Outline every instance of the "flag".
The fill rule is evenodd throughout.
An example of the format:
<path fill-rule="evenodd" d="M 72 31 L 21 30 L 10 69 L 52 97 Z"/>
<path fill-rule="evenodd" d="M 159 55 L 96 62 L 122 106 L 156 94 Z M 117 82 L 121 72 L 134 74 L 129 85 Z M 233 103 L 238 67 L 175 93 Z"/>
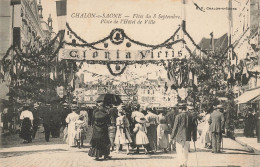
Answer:
<path fill-rule="evenodd" d="M 11 0 L 10 3 L 10 5 L 17 5 L 21 4 L 21 0 Z"/>
<path fill-rule="evenodd" d="M 213 32 L 210 33 L 211 39 L 211 45 L 213 41 L 212 42 L 213 38 Z"/>
<path fill-rule="evenodd" d="M 228 17 L 230 24 L 231 27 L 233 27 L 233 15 L 232 10 L 228 10 Z M 232 8 L 232 0 L 229 0 L 229 5 L 228 3 L 229 6 L 227 7 Z"/>
<path fill-rule="evenodd" d="M 246 63 L 243 68 L 241 79 L 242 83 L 242 85 L 246 85 L 248 82 L 250 78 L 249 77 L 248 71 L 246 65 Z"/>
<path fill-rule="evenodd" d="M 50 74 L 50 79 L 54 80 L 54 73 L 52 71 Z"/>
<path fill-rule="evenodd" d="M 229 27 L 228 36 L 229 40 L 228 41 L 228 45 L 231 45 L 232 43 L 232 35 L 233 31 L 232 33 L 233 27 L 233 15 L 232 11 L 233 10 L 228 10 L 228 19 Z M 232 7 L 232 0 L 229 0 L 228 7 L 231 9 Z"/>
<path fill-rule="evenodd" d="M 197 87 L 198 83 L 197 75 L 194 75 L 194 85 L 196 85 Z"/>
<path fill-rule="evenodd" d="M 193 84 L 193 75 L 192 71 L 189 71 L 189 76 L 188 83 L 191 87 Z"/>
<path fill-rule="evenodd" d="M 214 43 L 213 32 L 210 33 L 211 39 L 210 43 L 211 45 L 213 51 L 214 49 Z"/>
<path fill-rule="evenodd" d="M 58 0 L 60 1 L 56 1 L 56 9 L 57 15 L 58 29 L 61 30 L 65 30 L 66 23 L 67 7 L 67 0 Z"/>
<path fill-rule="evenodd" d="M 237 56 L 235 52 L 233 51 L 232 55 L 231 64 L 232 65 L 237 65 Z"/>

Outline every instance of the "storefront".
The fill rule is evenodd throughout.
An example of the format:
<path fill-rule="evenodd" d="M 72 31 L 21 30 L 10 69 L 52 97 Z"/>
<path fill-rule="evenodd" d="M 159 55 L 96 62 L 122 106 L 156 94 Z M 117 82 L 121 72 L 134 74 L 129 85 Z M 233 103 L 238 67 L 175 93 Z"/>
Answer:
<path fill-rule="evenodd" d="M 238 105 L 238 123 L 236 128 L 239 130 L 240 128 L 241 132 L 240 133 L 247 131 L 252 128 L 253 128 L 253 134 L 252 136 L 248 136 L 244 133 L 243 135 L 244 135 L 247 137 L 252 137 L 256 135 L 259 140 L 257 141 L 260 141 L 259 130 L 260 123 L 259 122 L 260 119 L 258 119 L 260 114 L 259 113 L 260 107 L 259 109 L 260 103 L 260 87 L 256 87 L 258 88 L 255 88 L 248 90 L 241 95 L 235 99 L 235 101 Z M 247 129 L 249 127 L 246 125 L 250 125 L 251 128 Z"/>

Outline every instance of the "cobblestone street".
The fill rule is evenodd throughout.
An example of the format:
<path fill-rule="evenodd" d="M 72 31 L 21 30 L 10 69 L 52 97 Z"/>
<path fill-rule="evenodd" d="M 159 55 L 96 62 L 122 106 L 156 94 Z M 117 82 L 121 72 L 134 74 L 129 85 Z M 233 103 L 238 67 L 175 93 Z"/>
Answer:
<path fill-rule="evenodd" d="M 96 161 L 91 157 L 88 156 L 90 135 L 91 130 L 90 130 L 84 147 L 80 149 L 67 146 L 63 141 L 62 137 L 60 138 L 51 138 L 50 142 L 47 144 L 44 140 L 44 134 L 40 133 L 35 137 L 37 137 L 31 144 L 21 144 L 22 140 L 17 137 L 19 135 L 1 136 L 1 142 L 0 161 L 1 167 L 68 167 L 85 166 L 90 167 L 94 166 L 105 167 L 129 166 L 142 167 L 150 167 L 161 166 L 165 167 L 170 166 L 175 166 L 176 162 L 176 152 L 163 153 L 159 152 L 153 155 L 138 154 L 140 155 L 133 154 L 127 155 L 124 151 L 118 154 L 111 152 L 112 160 L 100 161 Z M 233 140 L 224 137 L 224 150 L 222 154 L 213 154 L 208 150 L 202 148 L 199 142 L 196 142 L 197 148 L 197 156 L 198 162 L 196 159 L 196 153 L 193 146 L 191 142 L 191 151 L 189 154 L 188 166 L 197 166 L 197 161 L 199 166 L 260 166 L 260 155 L 255 154 L 246 148 L 242 146 Z"/>

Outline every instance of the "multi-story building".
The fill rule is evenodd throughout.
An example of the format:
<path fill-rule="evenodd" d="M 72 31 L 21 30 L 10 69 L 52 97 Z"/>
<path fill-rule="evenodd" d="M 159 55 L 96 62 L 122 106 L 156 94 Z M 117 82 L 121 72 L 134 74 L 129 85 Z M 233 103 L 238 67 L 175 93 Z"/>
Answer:
<path fill-rule="evenodd" d="M 48 41 L 50 41 L 52 37 L 56 35 L 52 30 L 52 20 L 51 15 L 46 23 L 43 18 L 43 13 L 42 15 L 43 8 L 41 4 L 41 0 L 37 4 L 37 0 L 1 0 L 0 3 L 0 62 L 11 45 L 18 46 L 26 53 L 28 49 L 39 49 L 42 45 Z M 9 83 L 7 79 L 7 82 L 0 83 L 1 92 L 0 94 L 0 98 L 4 99 L 8 99 L 7 94 L 9 90 Z M 3 69 L 1 69 L 0 73 L 3 73 Z M 12 60 L 12 53 L 11 58 Z"/>
<path fill-rule="evenodd" d="M 16 55 L 15 49 L 19 49 L 26 55 L 36 51 L 36 52 L 43 48 L 43 45 L 50 41 L 56 34 L 52 30 L 52 20 L 51 15 L 48 19 L 47 22 L 43 20 L 43 13 L 42 15 L 43 8 L 40 0 L 38 4 L 36 0 L 1 0 L 0 3 L 0 91 L 0 112 L 4 111 L 3 110 L 4 103 L 7 104 L 11 107 L 8 113 L 11 116 L 6 121 L 10 121 L 9 128 L 13 130 L 17 129 L 16 123 L 18 111 L 15 104 L 14 105 L 10 105 L 14 103 L 21 102 L 20 100 L 33 99 L 33 97 L 27 95 L 36 93 L 38 91 L 32 91 L 27 89 L 23 89 L 24 86 L 28 86 L 25 88 L 31 88 L 28 84 L 24 85 L 19 83 L 24 83 L 27 81 L 33 84 L 37 82 L 31 78 L 34 78 L 30 76 L 21 77 L 21 72 L 32 70 L 35 70 L 25 63 L 19 62 L 19 57 L 15 57 Z M 51 75 L 49 75 L 49 71 L 45 70 L 46 76 L 51 78 Z M 59 41 L 55 41 L 54 45 L 54 49 L 57 48 L 58 42 Z M 48 94 L 50 89 L 48 87 L 44 90 L 48 90 Z M 11 74 L 16 74 L 14 75 L 11 78 Z M 17 113 L 12 113 L 14 111 Z"/>
<path fill-rule="evenodd" d="M 80 75 L 79 77 L 76 77 L 75 84 L 74 99 L 80 103 L 84 103 L 88 105 L 92 105 L 95 104 L 95 100 L 97 99 L 99 95 L 107 93 L 111 93 L 115 94 L 120 95 L 122 101 L 126 103 L 130 101 L 137 100 L 139 104 L 144 105 L 148 104 L 153 107 L 172 107 L 177 104 L 177 92 L 173 90 L 165 91 L 165 85 L 166 79 L 162 78 L 157 74 L 157 76 L 153 78 L 149 77 L 141 83 L 137 85 L 133 85 L 129 84 L 123 82 L 118 85 L 113 84 L 113 82 L 109 82 L 105 83 L 101 82 L 93 82 L 93 81 L 85 83 L 84 86 L 81 86 L 82 79 L 84 75 Z"/>
<path fill-rule="evenodd" d="M 239 11 L 237 15 L 233 15 L 232 19 L 233 23 L 231 28 L 233 31 L 231 39 L 231 42 L 234 47 L 234 51 L 238 57 L 238 61 L 242 61 L 246 66 L 248 71 L 253 72 L 260 73 L 260 58 L 259 60 L 260 52 L 260 30 L 259 26 L 260 18 L 260 2 L 257 0 L 240 0 L 238 1 L 232 2 L 232 4 L 238 6 L 238 11 Z M 235 87 L 235 93 L 240 97 L 236 99 L 238 104 L 245 103 L 250 103 L 254 105 L 259 105 L 259 100 L 257 100 L 257 96 L 259 96 L 260 86 L 260 74 L 254 76 L 254 77 L 250 76 L 248 83 L 242 86 Z M 248 94 L 253 94 L 256 96 L 248 96 Z"/>
<path fill-rule="evenodd" d="M 147 80 L 140 84 L 142 86 L 139 86 L 137 94 L 138 98 L 138 103 L 142 105 L 148 105 L 152 107 L 172 107 L 176 105 L 178 101 L 177 100 L 177 92 L 173 90 L 166 91 L 165 89 L 165 85 L 166 79 L 164 78 L 159 77 L 161 76 L 156 75 L 156 77 L 150 78 L 148 76 Z"/>

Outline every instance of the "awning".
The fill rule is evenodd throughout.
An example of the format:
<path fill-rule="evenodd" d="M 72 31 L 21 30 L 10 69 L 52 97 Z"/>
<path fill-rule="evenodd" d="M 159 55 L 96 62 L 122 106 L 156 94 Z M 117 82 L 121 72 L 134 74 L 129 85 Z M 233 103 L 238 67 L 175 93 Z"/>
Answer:
<path fill-rule="evenodd" d="M 247 91 L 241 95 L 237 98 L 236 97 L 235 101 L 237 104 L 247 103 L 252 101 L 260 96 L 260 88 L 258 88 L 253 90 Z"/>
<path fill-rule="evenodd" d="M 260 95 L 258 96 L 251 101 L 253 103 L 255 103 L 260 102 Z"/>

